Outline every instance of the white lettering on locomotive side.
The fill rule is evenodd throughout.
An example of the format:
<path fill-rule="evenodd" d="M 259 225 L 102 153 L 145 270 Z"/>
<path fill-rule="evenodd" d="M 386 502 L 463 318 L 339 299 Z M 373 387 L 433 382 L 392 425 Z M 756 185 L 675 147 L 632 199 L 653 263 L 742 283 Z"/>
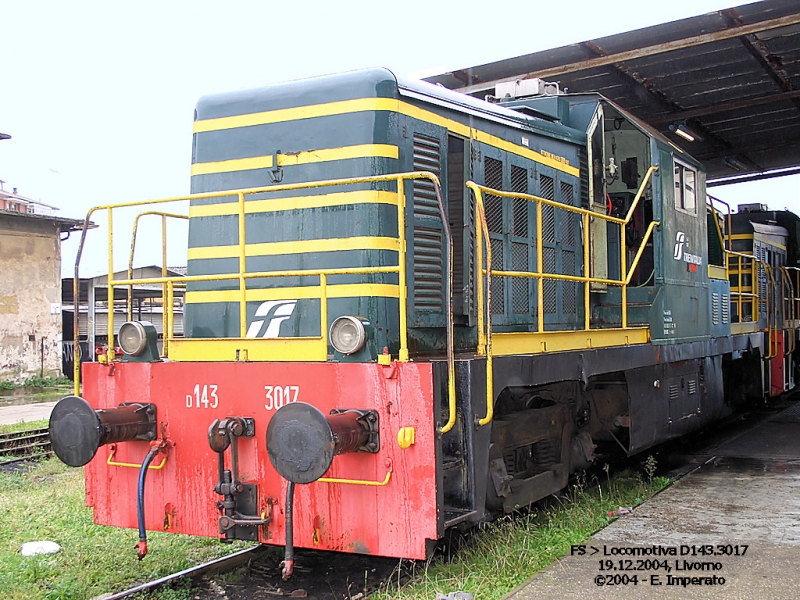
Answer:
<path fill-rule="evenodd" d="M 266 403 L 264 405 L 266 410 L 276 410 L 287 404 L 298 401 L 300 387 L 291 385 L 283 386 L 264 385 Z"/>
<path fill-rule="evenodd" d="M 682 261 L 690 264 L 701 265 L 703 264 L 702 256 L 690 253 L 686 251 L 689 248 L 688 243 L 689 241 L 684 232 L 679 231 L 676 235 L 676 241 L 673 254 L 674 260 Z"/>
<path fill-rule="evenodd" d="M 210 408 L 214 409 L 218 407 L 219 403 L 218 390 L 218 385 L 210 384 L 196 384 L 192 394 L 186 394 L 186 408 Z"/>

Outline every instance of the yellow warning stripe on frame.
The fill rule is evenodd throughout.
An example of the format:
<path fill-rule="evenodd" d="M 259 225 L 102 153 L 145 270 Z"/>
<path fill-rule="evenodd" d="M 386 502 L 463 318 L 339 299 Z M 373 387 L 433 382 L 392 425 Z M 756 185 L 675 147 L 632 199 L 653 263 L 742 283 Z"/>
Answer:
<path fill-rule="evenodd" d="M 389 111 L 440 126 L 455 134 L 476 140 L 499 149 L 507 151 L 576 177 L 580 175 L 579 169 L 571 165 L 562 157 L 537 151 L 511 142 L 422 108 L 396 99 L 386 98 L 363 98 L 308 106 L 196 121 L 194 127 L 195 133 L 215 131 L 334 115 L 373 111 Z M 269 165 L 249 168 L 271 168 L 272 157 L 260 157 L 262 165 L 268 158 Z M 232 161 L 222 161 L 218 163 L 200 163 L 193 166 L 192 174 L 202 174 L 194 171 L 196 166 L 228 163 Z M 246 161 L 251 159 L 237 159 Z"/>
<path fill-rule="evenodd" d="M 373 297 L 399 298 L 399 286 L 395 284 L 348 284 L 344 285 L 326 285 L 326 292 L 327 298 Z M 320 288 L 316 286 L 303 286 L 303 287 L 256 289 L 250 289 L 246 291 L 246 301 L 317 299 L 320 298 Z M 189 304 L 231 302 L 240 302 L 240 290 L 210 290 L 208 291 L 186 291 L 185 302 Z"/>
<path fill-rule="evenodd" d="M 273 212 L 362 204 L 378 203 L 397 206 L 397 193 L 375 190 L 362 190 L 348 192 L 338 192 L 329 194 L 258 200 L 246 200 L 245 205 L 245 214 Z M 228 202 L 194 206 L 189 208 L 189 217 L 206 217 L 238 214 L 238 203 L 234 197 L 234 202 Z"/>
<path fill-rule="evenodd" d="M 298 241 L 274 242 L 249 244 L 245 245 L 245 256 L 250 257 L 308 253 L 317 252 L 329 252 L 347 250 L 384 250 L 399 251 L 399 242 L 397 238 L 373 236 L 357 236 L 357 237 L 322 239 L 313 239 Z M 239 257 L 239 245 L 195 247 L 188 249 L 188 260 L 195 260 Z"/>
<path fill-rule="evenodd" d="M 399 155 L 397 146 L 382 144 L 363 144 L 336 148 L 320 149 L 287 154 L 278 154 L 277 159 L 279 167 L 357 158 L 363 158 L 380 157 L 397 159 Z M 192 175 L 201 175 L 269 168 L 273 167 L 273 155 L 235 159 L 214 162 L 196 163 L 192 165 Z"/>

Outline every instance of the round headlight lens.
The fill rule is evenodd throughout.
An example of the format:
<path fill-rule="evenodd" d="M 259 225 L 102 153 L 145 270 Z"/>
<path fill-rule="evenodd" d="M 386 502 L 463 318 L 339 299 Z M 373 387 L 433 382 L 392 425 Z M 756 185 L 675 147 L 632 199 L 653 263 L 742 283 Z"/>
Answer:
<path fill-rule="evenodd" d="M 350 316 L 342 316 L 333 321 L 330 330 L 330 337 L 331 343 L 336 350 L 342 354 L 347 355 L 355 353 L 363 347 L 366 340 L 366 333 L 364 325 L 358 318 Z"/>
<path fill-rule="evenodd" d="M 134 321 L 123 323 L 120 328 L 118 336 L 118 343 L 125 353 L 131 355 L 136 356 L 142 353 L 146 348 L 147 342 L 145 328 L 141 323 Z"/>

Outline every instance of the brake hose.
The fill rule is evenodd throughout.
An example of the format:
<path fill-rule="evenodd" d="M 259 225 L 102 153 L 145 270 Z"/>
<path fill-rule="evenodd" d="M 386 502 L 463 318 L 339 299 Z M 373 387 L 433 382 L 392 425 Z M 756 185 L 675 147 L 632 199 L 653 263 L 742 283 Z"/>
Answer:
<path fill-rule="evenodd" d="M 136 545 L 138 559 L 141 560 L 145 557 L 148 551 L 147 546 L 147 535 L 144 520 L 144 484 L 148 468 L 154 458 L 161 450 L 158 445 L 153 445 L 142 463 L 138 479 L 137 496 L 138 527 L 139 529 L 139 541 Z"/>

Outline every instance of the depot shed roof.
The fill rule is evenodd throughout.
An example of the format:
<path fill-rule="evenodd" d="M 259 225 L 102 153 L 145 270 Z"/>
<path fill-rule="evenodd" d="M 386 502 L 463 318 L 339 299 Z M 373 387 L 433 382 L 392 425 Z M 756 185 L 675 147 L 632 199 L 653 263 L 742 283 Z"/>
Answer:
<path fill-rule="evenodd" d="M 433 76 L 428 81 L 480 97 L 494 93 L 495 83 L 536 77 L 558 82 L 571 93 L 599 92 L 659 131 L 706 165 L 709 179 L 719 183 L 800 171 L 800 3 L 796 0 L 765 0 L 673 22 Z M 682 124 L 698 135 L 694 142 L 686 142 L 669 128 Z"/>

